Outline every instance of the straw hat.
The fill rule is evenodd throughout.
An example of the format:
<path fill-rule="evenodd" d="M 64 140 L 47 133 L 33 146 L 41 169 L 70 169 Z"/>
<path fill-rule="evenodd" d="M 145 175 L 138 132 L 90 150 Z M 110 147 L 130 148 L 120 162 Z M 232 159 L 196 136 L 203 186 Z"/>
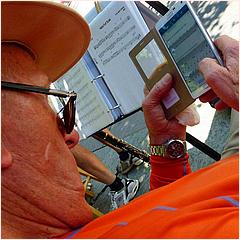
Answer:
<path fill-rule="evenodd" d="M 78 13 L 62 4 L 51 2 L 41 1 L 43 2 L 33 1 L 5 1 L 1 3 L 1 38 L 2 42 L 16 42 L 21 44 L 31 50 L 35 57 L 36 62 L 39 66 L 48 76 L 50 81 L 53 82 L 73 66 L 82 57 L 88 46 L 90 41 L 90 31 L 87 23 Z"/>

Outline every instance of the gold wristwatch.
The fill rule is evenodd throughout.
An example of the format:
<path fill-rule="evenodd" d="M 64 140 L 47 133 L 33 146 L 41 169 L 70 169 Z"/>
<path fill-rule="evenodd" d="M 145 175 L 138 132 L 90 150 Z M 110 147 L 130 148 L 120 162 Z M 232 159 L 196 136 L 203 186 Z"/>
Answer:
<path fill-rule="evenodd" d="M 161 145 L 154 146 L 150 146 L 150 149 L 151 155 L 155 155 L 168 158 L 175 158 L 175 159 L 183 157 L 186 154 L 187 150 L 186 145 L 186 141 L 184 141 L 176 139 L 172 139 L 170 140 L 169 140 L 165 143 Z"/>

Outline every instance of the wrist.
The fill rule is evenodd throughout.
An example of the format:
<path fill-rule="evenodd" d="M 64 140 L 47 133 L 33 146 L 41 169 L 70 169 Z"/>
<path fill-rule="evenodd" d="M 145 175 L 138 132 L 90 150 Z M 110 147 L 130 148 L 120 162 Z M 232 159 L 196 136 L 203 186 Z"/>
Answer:
<path fill-rule="evenodd" d="M 150 146 L 153 146 L 165 144 L 168 140 L 173 139 L 178 139 L 184 141 L 186 140 L 186 135 L 185 133 L 178 136 L 174 135 L 157 135 L 159 136 L 153 135 L 149 135 L 150 143 L 149 141 Z"/>
<path fill-rule="evenodd" d="M 162 144 L 156 145 L 150 145 L 150 151 L 151 155 L 160 156 L 165 158 L 178 159 L 185 156 L 186 152 L 187 152 L 186 141 L 184 141 L 180 139 L 169 139 L 169 140 Z"/>
<path fill-rule="evenodd" d="M 150 155 L 150 163 L 154 162 L 155 164 L 155 162 L 158 163 L 163 163 L 170 162 L 168 163 L 172 162 L 173 163 L 177 161 L 178 163 L 179 162 L 189 160 L 189 154 L 187 151 L 182 157 L 174 159 L 176 160 L 176 161 L 173 161 L 173 158 L 166 157 L 155 155 Z"/>

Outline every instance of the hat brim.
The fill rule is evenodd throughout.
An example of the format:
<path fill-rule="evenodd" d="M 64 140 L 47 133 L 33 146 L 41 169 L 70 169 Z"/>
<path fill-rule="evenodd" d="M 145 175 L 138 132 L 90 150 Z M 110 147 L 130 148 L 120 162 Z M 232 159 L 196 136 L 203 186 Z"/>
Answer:
<path fill-rule="evenodd" d="M 1 26 L 2 30 L 1 35 L 2 42 L 17 42 L 26 46 L 32 51 L 36 58 L 36 62 L 39 66 L 48 76 L 51 83 L 57 79 L 78 62 L 88 48 L 91 36 L 89 27 L 87 23 L 78 13 L 62 4 L 51 2 L 44 2 L 14 1 L 5 2 L 1 2 Z"/>

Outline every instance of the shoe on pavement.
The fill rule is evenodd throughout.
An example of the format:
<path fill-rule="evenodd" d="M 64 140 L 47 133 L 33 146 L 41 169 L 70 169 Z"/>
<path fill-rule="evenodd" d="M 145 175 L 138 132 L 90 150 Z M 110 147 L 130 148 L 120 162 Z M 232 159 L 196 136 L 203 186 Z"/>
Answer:
<path fill-rule="evenodd" d="M 122 174 L 125 174 L 129 172 L 134 166 L 138 166 L 142 164 L 143 162 L 143 160 L 136 158 L 132 155 L 127 152 L 124 152 L 119 155 L 120 161 L 118 167 L 117 167 L 119 172 Z"/>
<path fill-rule="evenodd" d="M 118 208 L 126 204 L 134 198 L 139 188 L 139 181 L 137 180 L 125 178 L 121 180 L 124 186 L 121 190 L 117 191 L 110 191 L 110 195 L 111 203 L 111 210 L 117 209 Z"/>

